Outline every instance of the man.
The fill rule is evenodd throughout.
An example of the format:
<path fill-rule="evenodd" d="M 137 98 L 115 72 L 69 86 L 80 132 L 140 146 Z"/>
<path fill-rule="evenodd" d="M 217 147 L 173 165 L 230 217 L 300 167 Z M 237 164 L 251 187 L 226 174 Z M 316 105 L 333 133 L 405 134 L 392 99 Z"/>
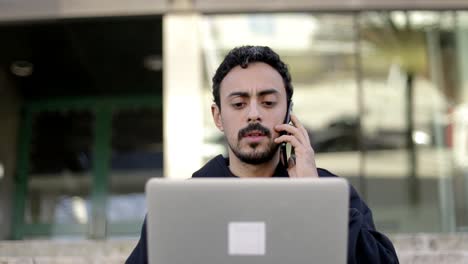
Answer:
<path fill-rule="evenodd" d="M 243 46 L 230 51 L 217 70 L 213 78 L 213 91 L 214 102 L 211 109 L 214 122 L 218 129 L 223 132 L 229 147 L 229 155 L 227 159 L 220 155 L 211 160 L 203 167 L 192 175 L 194 177 L 337 177 L 326 170 L 316 168 L 313 150 L 310 143 L 307 131 L 295 115 L 291 115 L 292 125 L 283 123 L 288 113 L 288 109 L 292 101 L 293 89 L 289 72 L 287 66 L 282 62 L 277 54 L 268 47 L 252 46 Z M 351 186 L 349 216 L 348 263 L 399 263 L 391 241 L 375 230 L 371 212 Z M 143 226 L 140 240 L 126 263 L 147 263 L 146 230 L 146 219 Z M 289 143 L 294 148 L 295 158 L 290 158 L 287 164 L 281 158 L 280 143 Z"/>

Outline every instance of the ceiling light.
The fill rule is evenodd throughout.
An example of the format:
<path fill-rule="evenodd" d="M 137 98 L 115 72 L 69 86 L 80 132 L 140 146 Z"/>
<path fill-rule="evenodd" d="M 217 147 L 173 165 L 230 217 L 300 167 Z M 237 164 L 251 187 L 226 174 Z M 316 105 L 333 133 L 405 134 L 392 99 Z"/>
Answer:
<path fill-rule="evenodd" d="M 149 70 L 154 71 L 161 71 L 163 67 L 163 63 L 162 59 L 160 55 L 149 55 L 144 58 L 144 67 Z"/>
<path fill-rule="evenodd" d="M 20 77 L 26 77 L 30 76 L 33 72 L 33 70 L 34 68 L 32 63 L 28 61 L 24 61 L 20 60 L 19 61 L 15 61 L 11 64 L 10 69 L 13 74 Z"/>
<path fill-rule="evenodd" d="M 4 167 L 2 163 L 0 163 L 0 181 L 4 176 Z"/>

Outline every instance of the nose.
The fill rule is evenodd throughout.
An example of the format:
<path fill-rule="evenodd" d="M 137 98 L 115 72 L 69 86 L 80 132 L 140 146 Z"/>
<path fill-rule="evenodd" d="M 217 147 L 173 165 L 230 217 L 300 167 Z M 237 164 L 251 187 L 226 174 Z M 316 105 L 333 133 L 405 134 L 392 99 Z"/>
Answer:
<path fill-rule="evenodd" d="M 248 115 L 248 121 L 249 123 L 254 122 L 261 122 L 261 117 L 260 112 L 256 103 L 251 103 L 249 108 Z"/>

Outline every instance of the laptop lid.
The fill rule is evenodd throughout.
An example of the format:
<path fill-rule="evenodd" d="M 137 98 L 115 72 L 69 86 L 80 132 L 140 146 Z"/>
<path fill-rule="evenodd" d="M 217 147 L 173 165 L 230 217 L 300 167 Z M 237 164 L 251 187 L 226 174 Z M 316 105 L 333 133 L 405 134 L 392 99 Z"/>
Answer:
<path fill-rule="evenodd" d="M 300 179 L 278 178 L 258 179 L 204 178 L 180 181 L 161 179 L 151 179 L 146 186 L 148 210 L 147 223 L 149 264 L 262 264 L 291 263 L 295 264 L 326 263 L 346 263 L 347 247 L 349 188 L 346 180 L 338 178 Z"/>

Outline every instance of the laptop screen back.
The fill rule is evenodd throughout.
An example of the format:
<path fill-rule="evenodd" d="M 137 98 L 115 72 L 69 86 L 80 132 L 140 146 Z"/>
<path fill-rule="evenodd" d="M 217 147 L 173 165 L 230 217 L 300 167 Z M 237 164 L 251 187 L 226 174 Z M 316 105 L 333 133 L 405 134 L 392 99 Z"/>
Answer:
<path fill-rule="evenodd" d="M 289 263 L 299 264 L 322 263 L 346 264 L 347 246 L 349 189 L 346 180 L 337 178 L 303 179 L 274 178 L 264 179 L 242 179 L 211 178 L 207 179 L 194 179 L 183 181 L 174 181 L 162 179 L 153 179 L 148 182 L 146 187 L 148 207 L 147 229 L 148 235 L 148 252 L 150 264 L 256 264 Z"/>

